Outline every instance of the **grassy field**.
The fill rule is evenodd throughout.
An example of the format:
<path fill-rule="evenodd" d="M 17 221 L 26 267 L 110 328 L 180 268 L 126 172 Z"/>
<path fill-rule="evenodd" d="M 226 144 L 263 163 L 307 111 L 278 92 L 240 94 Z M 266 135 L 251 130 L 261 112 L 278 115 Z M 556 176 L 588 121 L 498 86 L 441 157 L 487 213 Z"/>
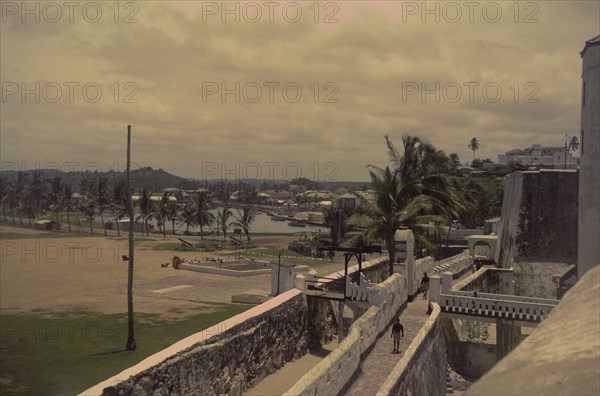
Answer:
<path fill-rule="evenodd" d="M 91 234 L 79 233 L 68 233 L 70 232 L 62 233 L 51 232 L 35 234 L 29 234 L 12 232 L 4 233 L 4 232 L 0 234 L 0 239 L 4 240 L 25 239 L 34 239 L 57 238 L 61 238 L 84 237 L 89 237 Z"/>
<path fill-rule="evenodd" d="M 259 248 L 256 244 L 234 245 L 223 241 L 207 240 L 199 241 L 191 247 L 182 246 L 180 243 L 170 242 L 155 244 L 150 248 L 157 250 L 163 250 L 187 252 L 211 252 L 223 256 L 229 255 L 240 256 L 247 258 L 277 262 L 279 253 L 281 253 L 283 261 L 299 265 L 307 265 L 313 267 L 334 263 L 335 261 L 326 258 L 310 257 L 305 256 L 291 250 L 265 246 Z"/>
<path fill-rule="evenodd" d="M 251 307 L 245 304 L 211 304 L 210 313 L 200 313 L 178 321 L 160 319 L 158 315 L 136 314 L 135 336 L 138 350 L 131 352 L 123 351 L 127 336 L 127 314 L 110 315 L 80 310 L 56 313 L 39 310 L 30 314 L 0 315 L 1 329 L 0 351 L 2 355 L 0 371 L 0 395 L 69 395 L 76 394 L 110 377 L 187 336 L 212 326 Z M 200 308 L 206 312 L 206 307 Z"/>
<path fill-rule="evenodd" d="M 157 250 L 189 251 L 208 252 L 215 252 L 221 250 L 243 250 L 252 249 L 257 246 L 253 244 L 235 245 L 226 241 L 212 240 L 202 240 L 195 242 L 192 247 L 184 246 L 178 242 L 168 242 L 156 244 L 152 247 Z"/>

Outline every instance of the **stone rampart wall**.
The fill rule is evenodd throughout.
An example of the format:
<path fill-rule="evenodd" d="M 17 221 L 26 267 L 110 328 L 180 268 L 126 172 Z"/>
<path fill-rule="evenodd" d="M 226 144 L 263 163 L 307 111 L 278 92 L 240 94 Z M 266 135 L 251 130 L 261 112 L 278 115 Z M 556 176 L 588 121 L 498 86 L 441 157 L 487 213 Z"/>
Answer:
<path fill-rule="evenodd" d="M 496 253 L 496 261 L 500 267 L 509 268 L 516 262 L 559 262 L 575 264 L 577 259 L 578 217 L 578 173 L 574 171 L 543 170 L 540 171 L 516 172 L 506 176 L 500 228 Z"/>
<path fill-rule="evenodd" d="M 202 395 L 241 395 L 244 389 L 251 387 L 267 375 L 307 353 L 307 306 L 305 298 L 299 290 L 293 289 L 245 312 L 218 324 L 213 328 L 195 334 L 144 360 L 138 364 L 103 382 L 85 391 L 84 395 L 142 394 L 146 395 L 171 394 L 197 394 L 201 390 Z"/>

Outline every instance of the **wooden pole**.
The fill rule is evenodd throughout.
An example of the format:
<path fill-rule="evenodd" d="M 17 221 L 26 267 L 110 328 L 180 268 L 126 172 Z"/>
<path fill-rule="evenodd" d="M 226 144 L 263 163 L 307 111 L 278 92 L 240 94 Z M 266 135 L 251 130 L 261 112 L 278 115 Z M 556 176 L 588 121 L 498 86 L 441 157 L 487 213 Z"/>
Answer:
<path fill-rule="evenodd" d="M 131 175 L 130 171 L 131 153 L 131 126 L 128 124 L 127 141 L 127 163 L 126 167 L 127 187 L 128 210 L 129 220 L 129 245 L 128 268 L 127 300 L 128 310 L 128 337 L 126 346 L 126 350 L 131 351 L 136 350 L 136 344 L 134 336 L 133 303 L 133 281 L 134 259 L 134 216 L 132 196 Z"/>

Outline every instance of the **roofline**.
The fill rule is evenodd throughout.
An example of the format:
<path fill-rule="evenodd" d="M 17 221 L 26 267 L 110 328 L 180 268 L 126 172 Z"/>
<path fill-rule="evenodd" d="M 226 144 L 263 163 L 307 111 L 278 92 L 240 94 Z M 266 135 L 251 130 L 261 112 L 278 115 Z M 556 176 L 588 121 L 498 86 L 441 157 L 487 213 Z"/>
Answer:
<path fill-rule="evenodd" d="M 586 41 L 583 49 L 580 53 L 580 55 L 582 58 L 585 54 L 585 53 L 589 47 L 600 45 L 600 35 L 597 35 L 591 39 Z"/>

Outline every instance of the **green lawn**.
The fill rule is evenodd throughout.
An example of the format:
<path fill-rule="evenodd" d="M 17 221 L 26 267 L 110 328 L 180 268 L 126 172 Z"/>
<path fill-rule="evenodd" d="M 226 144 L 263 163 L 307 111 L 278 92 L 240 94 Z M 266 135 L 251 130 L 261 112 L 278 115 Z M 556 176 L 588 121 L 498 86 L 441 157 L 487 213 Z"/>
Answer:
<path fill-rule="evenodd" d="M 207 252 L 215 252 L 221 250 L 242 250 L 252 249 L 257 246 L 253 244 L 235 245 L 226 241 L 216 240 L 201 240 L 193 244 L 193 247 L 182 246 L 182 244 L 178 242 L 167 242 L 154 245 L 152 249 L 159 250 L 190 251 Z"/>
<path fill-rule="evenodd" d="M 318 267 L 322 265 L 334 263 L 335 261 L 324 258 L 312 257 L 308 257 L 287 249 L 282 250 L 278 248 L 274 249 L 270 247 L 262 247 L 264 248 L 255 249 L 251 251 L 240 253 L 247 257 L 266 260 L 277 262 L 280 251 L 282 256 L 282 261 L 299 265 L 307 265 L 311 267 Z"/>
<path fill-rule="evenodd" d="M 170 242 L 162 243 L 154 245 L 150 248 L 157 250 L 170 250 L 188 252 L 214 252 L 218 254 L 221 251 L 236 252 L 231 255 L 277 262 L 279 253 L 282 252 L 282 261 L 293 263 L 299 265 L 307 265 L 311 267 L 318 267 L 322 265 L 334 263 L 334 261 L 324 258 L 308 257 L 287 249 L 283 249 L 265 246 L 260 248 L 253 244 L 239 245 L 234 245 L 227 242 L 211 240 L 204 240 L 197 243 L 192 247 L 183 247 L 180 243 Z"/>
<path fill-rule="evenodd" d="M 2 232 L 0 235 L 0 239 L 4 240 L 17 239 L 33 239 L 56 238 L 79 237 L 89 237 L 91 234 L 68 232 L 45 232 L 37 234 L 29 234 L 13 232 Z M 96 234 L 93 235 L 96 236 Z"/>
<path fill-rule="evenodd" d="M 160 319 L 158 315 L 136 314 L 135 336 L 138 350 L 131 352 L 124 351 L 127 335 L 127 314 L 108 315 L 96 312 L 76 311 L 61 313 L 49 313 L 40 311 L 30 314 L 0 315 L 1 332 L 0 395 L 68 395 L 77 394 L 135 364 L 185 337 L 207 328 L 248 309 L 251 305 L 229 304 L 211 304 L 212 313 L 199 314 L 177 321 Z"/>

